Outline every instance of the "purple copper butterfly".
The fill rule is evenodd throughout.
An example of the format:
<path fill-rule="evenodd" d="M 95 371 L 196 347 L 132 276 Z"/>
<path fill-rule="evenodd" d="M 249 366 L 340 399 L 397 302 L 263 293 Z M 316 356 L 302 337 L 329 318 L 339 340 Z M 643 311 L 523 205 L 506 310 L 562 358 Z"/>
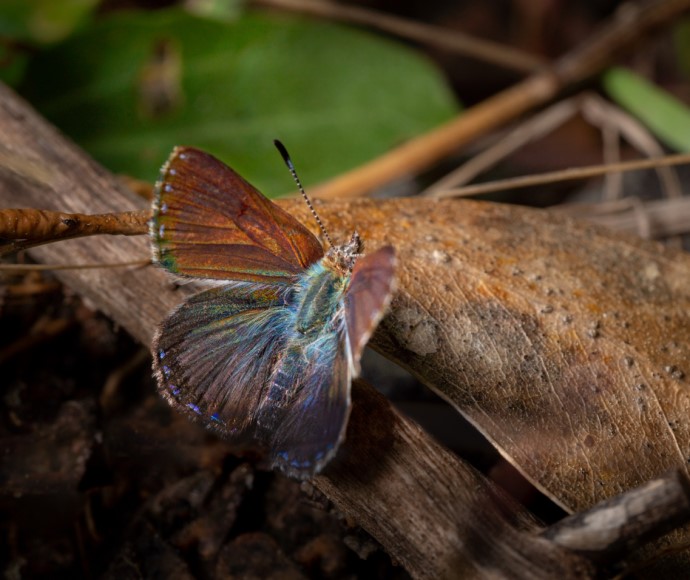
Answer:
<path fill-rule="evenodd" d="M 362 256 L 362 242 L 356 232 L 346 245 L 332 246 L 325 254 L 320 243 L 302 224 L 267 198 L 226 165 L 205 152 L 189 147 L 176 147 L 163 167 L 156 189 L 150 231 L 155 261 L 176 275 L 217 281 L 219 285 L 192 296 L 172 311 L 162 323 L 153 340 L 153 366 L 160 393 L 176 410 L 181 411 L 235 444 L 261 451 L 273 466 L 294 477 L 305 478 L 315 475 L 332 459 L 343 441 L 351 405 L 350 396 L 351 380 L 359 374 L 362 351 L 390 301 L 394 277 L 394 250 L 389 245 Z M 301 191 L 305 194 L 283 145 L 276 143 Z M 305 196 L 328 242 L 328 234 Z"/>

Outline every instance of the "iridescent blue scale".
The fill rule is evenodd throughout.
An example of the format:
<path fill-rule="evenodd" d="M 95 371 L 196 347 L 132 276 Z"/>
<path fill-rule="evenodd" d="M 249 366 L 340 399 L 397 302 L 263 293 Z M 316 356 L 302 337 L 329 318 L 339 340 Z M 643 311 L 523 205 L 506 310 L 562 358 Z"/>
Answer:
<path fill-rule="evenodd" d="M 342 297 L 350 279 L 349 273 L 344 275 L 335 269 L 328 258 L 323 258 L 307 270 L 297 281 L 295 285 L 299 289 L 295 325 L 296 330 L 305 335 L 310 335 L 323 331 L 324 326 L 334 319 L 336 313 L 342 302 Z"/>

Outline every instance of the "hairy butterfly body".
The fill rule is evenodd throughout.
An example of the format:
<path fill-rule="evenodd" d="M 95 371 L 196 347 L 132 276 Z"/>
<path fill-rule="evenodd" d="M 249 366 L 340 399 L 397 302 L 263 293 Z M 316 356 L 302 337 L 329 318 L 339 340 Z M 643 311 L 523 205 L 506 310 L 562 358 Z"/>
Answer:
<path fill-rule="evenodd" d="M 319 472 L 333 457 L 343 439 L 350 409 L 350 383 L 358 373 L 362 351 L 391 298 L 395 253 L 389 245 L 362 257 L 360 237 L 355 233 L 346 245 L 331 247 L 325 255 L 319 241 L 307 229 L 214 157 L 197 149 L 177 147 L 164 167 L 157 186 L 151 229 L 154 258 L 161 265 L 176 275 L 228 281 L 187 299 L 164 320 L 153 341 L 153 365 L 160 393 L 171 405 L 239 446 L 256 448 L 265 453 L 273 466 L 294 477 L 307 478 Z"/>

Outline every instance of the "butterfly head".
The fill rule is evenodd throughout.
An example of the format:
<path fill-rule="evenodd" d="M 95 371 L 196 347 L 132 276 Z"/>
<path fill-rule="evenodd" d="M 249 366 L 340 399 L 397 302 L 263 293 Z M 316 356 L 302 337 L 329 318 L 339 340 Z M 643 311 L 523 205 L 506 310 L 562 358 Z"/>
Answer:
<path fill-rule="evenodd" d="M 334 268 L 345 275 L 351 274 L 357 259 L 362 253 L 364 245 L 359 234 L 355 231 L 352 235 L 348 243 L 338 246 L 332 246 L 328 251 L 326 255 L 326 259 L 331 262 Z"/>

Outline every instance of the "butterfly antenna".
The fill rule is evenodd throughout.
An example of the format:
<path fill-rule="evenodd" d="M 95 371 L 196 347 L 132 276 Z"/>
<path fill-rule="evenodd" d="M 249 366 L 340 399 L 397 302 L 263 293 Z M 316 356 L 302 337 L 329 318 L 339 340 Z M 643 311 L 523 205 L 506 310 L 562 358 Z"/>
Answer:
<path fill-rule="evenodd" d="M 274 140 L 274 144 L 280 153 L 294 180 L 305 201 L 326 239 L 331 247 L 335 247 L 328 232 L 325 227 L 307 195 L 297 174 L 293 163 L 286 148 L 278 139 Z"/>

